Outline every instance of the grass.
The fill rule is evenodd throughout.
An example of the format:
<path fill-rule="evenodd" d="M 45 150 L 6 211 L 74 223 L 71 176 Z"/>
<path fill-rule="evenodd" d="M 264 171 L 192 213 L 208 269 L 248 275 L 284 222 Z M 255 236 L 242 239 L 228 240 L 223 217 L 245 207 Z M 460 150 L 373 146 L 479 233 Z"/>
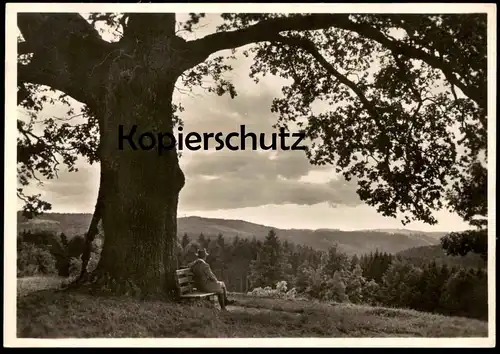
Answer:
<path fill-rule="evenodd" d="M 57 288 L 64 282 L 65 282 L 67 278 L 54 276 L 53 277 L 47 276 L 32 276 L 28 277 L 18 278 L 17 283 L 17 292 L 18 296 L 24 296 L 29 294 L 35 291 L 40 290 L 50 289 Z"/>
<path fill-rule="evenodd" d="M 107 297 L 94 297 L 80 293 L 60 291 L 56 289 L 61 282 L 60 278 L 33 278 L 18 279 L 18 301 L 17 336 L 27 338 L 65 338 L 183 337 L 219 337 L 223 338 L 234 337 L 437 337 L 487 337 L 487 322 L 463 318 L 441 316 L 414 311 L 343 304 L 331 305 L 317 302 L 254 298 L 236 294 L 237 306 L 229 307 L 230 311 L 225 313 L 201 303 L 168 303 L 157 301 L 140 301 L 129 298 Z"/>

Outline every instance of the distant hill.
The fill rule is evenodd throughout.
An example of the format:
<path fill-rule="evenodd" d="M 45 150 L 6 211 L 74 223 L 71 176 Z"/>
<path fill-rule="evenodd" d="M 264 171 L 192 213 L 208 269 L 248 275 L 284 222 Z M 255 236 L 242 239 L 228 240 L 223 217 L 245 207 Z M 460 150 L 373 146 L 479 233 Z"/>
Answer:
<path fill-rule="evenodd" d="M 360 231 L 375 232 L 381 232 L 394 234 L 415 235 L 424 235 L 438 239 L 439 239 L 449 233 L 447 232 L 425 232 L 416 230 L 398 229 L 372 229 L 370 230 L 362 230 Z"/>
<path fill-rule="evenodd" d="M 320 229 L 316 230 L 302 229 L 283 229 L 273 228 L 281 239 L 295 243 L 308 245 L 316 249 L 326 250 L 337 242 L 342 250 L 349 254 L 357 254 L 366 253 L 377 250 L 393 253 L 412 247 L 437 244 L 438 240 L 434 237 L 428 236 L 424 233 L 408 235 L 374 231 L 344 231 L 332 229 Z M 258 239 L 263 239 L 272 227 L 261 225 L 239 220 L 231 220 L 194 217 L 179 218 L 178 225 L 178 233 L 181 235 L 185 233 L 197 237 L 201 232 L 205 235 L 215 236 L 221 233 L 225 236 L 254 237 Z"/>
<path fill-rule="evenodd" d="M 481 268 L 486 265 L 478 254 L 470 253 L 463 257 L 446 255 L 443 249 L 438 245 L 433 245 L 431 246 L 423 246 L 407 249 L 396 254 L 410 260 L 413 264 L 418 265 L 428 262 L 430 260 L 434 260 L 438 264 L 445 264 L 449 266 L 458 266 L 476 268 Z"/>
<path fill-rule="evenodd" d="M 70 238 L 76 235 L 81 235 L 86 233 L 92 217 L 92 214 L 74 213 L 47 213 L 35 219 L 27 220 L 18 211 L 18 232 L 25 230 L 44 230 L 59 233 L 63 232 Z"/>
<path fill-rule="evenodd" d="M 325 250 L 337 242 L 340 249 L 349 254 L 362 254 L 377 250 L 390 253 L 395 253 L 408 249 L 421 246 L 428 246 L 438 244 L 440 236 L 435 233 L 428 233 L 419 231 L 403 230 L 369 230 L 345 231 L 334 229 L 303 230 L 295 229 L 285 230 L 239 220 L 229 220 L 191 216 L 178 219 L 178 235 L 180 236 L 186 233 L 192 238 L 196 238 L 202 233 L 207 236 L 212 237 L 222 234 L 227 238 L 235 237 L 264 239 L 270 229 L 274 229 L 281 239 L 298 244 L 308 245 L 316 249 Z M 63 232 L 69 237 L 76 235 L 83 235 L 86 231 L 91 220 L 92 214 L 75 214 L 47 213 L 33 220 L 26 220 L 18 212 L 18 230 L 48 230 L 59 233 Z"/>

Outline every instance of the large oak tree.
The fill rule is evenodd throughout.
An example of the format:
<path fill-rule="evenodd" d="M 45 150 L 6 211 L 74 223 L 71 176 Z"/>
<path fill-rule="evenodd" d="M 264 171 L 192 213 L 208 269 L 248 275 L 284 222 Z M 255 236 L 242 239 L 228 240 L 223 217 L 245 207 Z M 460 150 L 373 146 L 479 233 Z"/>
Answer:
<path fill-rule="evenodd" d="M 101 220 L 106 238 L 96 271 L 81 277 L 82 281 L 118 292 L 135 292 L 143 295 L 169 293 L 174 289 L 177 205 L 179 194 L 185 183 L 175 148 L 168 151 L 119 149 L 118 132 L 121 124 L 126 134 L 137 124 L 137 135 L 146 132 L 174 132 L 181 107 L 171 100 L 177 83 L 189 88 L 201 85 L 204 77 L 210 76 L 214 85 L 207 89 L 219 95 L 227 93 L 234 97 L 237 90 L 222 74 L 232 69 L 225 60 L 238 50 L 253 58 L 250 76 L 258 81 L 261 76 L 271 74 L 289 80 L 270 108 L 277 116 L 277 128 L 294 122 L 311 140 L 306 155 L 313 164 L 332 164 L 347 179 L 356 178 L 360 198 L 386 216 L 404 215 L 403 223 L 413 220 L 435 223 L 432 211 L 445 207 L 457 212 L 468 222 L 476 214 L 486 215 L 486 177 L 479 186 L 471 176 L 486 176 L 486 168 L 477 159 L 487 148 L 487 39 L 485 14 L 411 15 L 287 14 L 221 14 L 221 23 L 216 32 L 196 40 L 185 40 L 179 36 L 175 13 L 92 14 L 88 19 L 76 13 L 19 13 L 18 27 L 22 35 L 18 42 L 18 104 L 32 113 L 29 122 L 18 120 L 18 196 L 26 201 L 25 213 L 32 216 L 51 207 L 36 195 L 25 195 L 25 188 L 34 178 L 55 178 L 60 162 L 73 170 L 77 156 L 84 156 L 92 163 L 99 161 L 101 165 L 99 194 L 88 237 L 92 238 Z M 32 127 L 41 120 L 37 114 L 49 100 L 68 102 L 68 96 L 84 104 L 84 123 L 76 124 L 55 118 L 44 120 L 43 134 L 37 134 Z M 104 41 L 95 26 L 100 21 L 120 32 L 120 38 L 115 41 Z M 182 24 L 184 31 L 191 31 L 205 14 L 190 14 L 190 20 Z M 464 195 L 480 196 L 472 203 L 464 202 Z M 328 108 L 319 112 L 313 108 L 318 101 Z M 229 48 L 231 55 L 219 55 Z"/>

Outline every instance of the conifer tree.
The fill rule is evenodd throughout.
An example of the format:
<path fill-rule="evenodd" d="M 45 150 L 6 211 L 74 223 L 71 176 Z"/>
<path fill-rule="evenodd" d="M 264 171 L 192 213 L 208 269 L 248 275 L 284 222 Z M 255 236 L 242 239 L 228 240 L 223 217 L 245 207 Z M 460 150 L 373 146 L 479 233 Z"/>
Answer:
<path fill-rule="evenodd" d="M 252 287 L 262 287 L 269 286 L 274 287 L 278 281 L 285 280 L 286 272 L 286 264 L 281 243 L 274 230 L 270 230 L 264 241 L 256 260 L 251 264 L 251 281 Z"/>
<path fill-rule="evenodd" d="M 181 245 L 184 250 L 189 244 L 191 240 L 190 239 L 187 233 L 184 233 L 184 234 L 181 240 Z"/>
<path fill-rule="evenodd" d="M 271 74 L 287 80 L 270 108 L 276 115 L 276 125 L 285 128 L 291 122 L 307 118 L 302 130 L 315 145 L 305 153 L 312 164 L 333 164 L 345 179 L 356 178 L 359 198 L 385 216 L 404 215 L 403 223 L 417 220 L 432 224 L 437 222 L 432 212 L 447 204 L 467 219 L 471 211 L 485 213 L 487 202 L 483 184 L 469 183 L 487 175 L 487 168 L 474 163 L 481 152 L 487 152 L 487 17 L 485 13 L 462 14 L 369 14 L 223 13 L 215 32 L 200 38 L 184 38 L 183 33 L 196 35 L 194 26 L 204 17 L 205 13 L 190 13 L 187 21 L 180 21 L 174 13 L 94 13 L 83 16 L 77 13 L 18 13 L 17 27 L 21 34 L 18 43 L 18 105 L 29 112 L 29 121 L 17 120 L 18 196 L 25 202 L 24 213 L 31 215 L 50 210 L 50 204 L 36 196 L 25 196 L 27 186 L 39 176 L 49 179 L 56 177 L 60 160 L 70 171 L 79 157 L 100 165 L 99 191 L 92 224 L 101 220 L 106 237 L 98 267 L 81 282 L 102 289 L 112 287 L 114 292 L 171 295 L 175 293 L 178 200 L 186 181 L 175 148 L 166 151 L 120 148 L 119 126 L 123 127 L 127 136 L 134 125 L 139 127 L 136 136 L 146 132 L 172 134 L 180 122 L 181 107 L 174 96 L 178 84 L 189 90 L 213 80 L 208 92 L 236 97 L 238 88 L 223 75 L 233 69 L 229 61 L 238 53 L 252 57 L 249 76 L 258 81 L 262 76 Z M 82 123 L 58 122 L 38 114 L 44 102 L 58 101 L 71 105 L 70 97 L 82 104 Z M 103 25 L 118 36 L 112 40 L 104 40 L 98 29 Z M 464 139 L 451 139 L 450 127 L 460 125 Z M 332 109 L 319 112 L 313 106 L 317 101 Z M 404 34 L 398 38 L 391 36 L 393 30 Z M 457 151 L 465 151 L 465 156 L 457 158 Z M 466 196 L 455 202 L 453 195 Z"/>

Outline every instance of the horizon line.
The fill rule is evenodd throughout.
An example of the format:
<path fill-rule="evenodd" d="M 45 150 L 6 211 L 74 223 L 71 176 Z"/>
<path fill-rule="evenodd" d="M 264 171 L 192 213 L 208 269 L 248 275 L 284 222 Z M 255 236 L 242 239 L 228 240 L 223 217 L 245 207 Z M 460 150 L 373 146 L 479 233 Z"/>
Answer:
<path fill-rule="evenodd" d="M 417 232 L 427 234 L 438 233 L 442 233 L 461 232 L 459 231 L 446 230 L 426 231 L 416 229 L 396 228 L 385 227 L 379 228 L 343 229 L 337 228 L 331 228 L 325 227 L 313 229 L 314 228 L 292 228 L 284 229 L 276 226 L 272 226 L 258 223 L 241 219 L 231 219 L 221 218 L 205 217 L 197 215 L 189 215 L 187 216 L 177 216 L 177 219 L 188 218 L 196 218 L 217 220 L 230 221 L 236 221 L 243 222 L 267 228 L 283 231 L 299 231 L 303 230 L 308 231 L 320 231 L 325 230 L 330 231 L 353 232 L 357 231 L 378 232 L 400 231 L 413 232 Z M 84 214 L 89 215 L 94 215 L 90 212 L 57 212 L 49 211 L 37 216 L 33 219 L 41 217 L 45 214 L 65 214 L 80 215 Z M 18 210 L 17 213 L 23 212 L 22 210 Z"/>

